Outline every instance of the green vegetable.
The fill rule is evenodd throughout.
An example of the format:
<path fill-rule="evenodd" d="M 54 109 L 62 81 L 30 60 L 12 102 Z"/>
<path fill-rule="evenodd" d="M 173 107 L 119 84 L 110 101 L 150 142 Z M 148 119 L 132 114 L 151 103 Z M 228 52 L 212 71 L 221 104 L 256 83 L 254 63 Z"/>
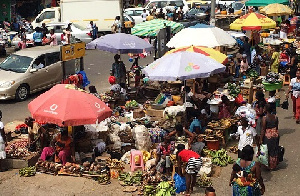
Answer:
<path fill-rule="evenodd" d="M 30 167 L 26 167 L 19 170 L 19 171 L 20 176 L 31 177 L 29 176 L 34 176 L 36 173 L 36 167 L 34 166 Z"/>

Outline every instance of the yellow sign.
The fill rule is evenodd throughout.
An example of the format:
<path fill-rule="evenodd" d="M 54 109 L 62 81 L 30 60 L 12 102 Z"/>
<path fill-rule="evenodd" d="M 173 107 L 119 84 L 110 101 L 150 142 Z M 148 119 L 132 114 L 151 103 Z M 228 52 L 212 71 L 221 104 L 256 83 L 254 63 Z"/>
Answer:
<path fill-rule="evenodd" d="M 66 61 L 83 57 L 85 54 L 85 43 L 83 42 L 78 43 L 65 45 L 64 45 L 61 47 L 62 61 Z"/>

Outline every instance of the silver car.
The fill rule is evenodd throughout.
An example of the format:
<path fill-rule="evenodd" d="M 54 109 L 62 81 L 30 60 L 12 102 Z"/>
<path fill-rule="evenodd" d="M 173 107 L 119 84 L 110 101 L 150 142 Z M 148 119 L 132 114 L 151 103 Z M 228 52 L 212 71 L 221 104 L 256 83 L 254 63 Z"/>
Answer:
<path fill-rule="evenodd" d="M 60 46 L 38 46 L 40 47 L 27 48 L 14 53 L 7 57 L 4 61 L 0 63 L 0 100 L 11 99 L 15 99 L 19 101 L 22 101 L 27 99 L 30 93 L 33 93 L 45 89 L 49 88 L 58 83 L 63 79 L 63 75 L 62 64 L 60 57 Z"/>

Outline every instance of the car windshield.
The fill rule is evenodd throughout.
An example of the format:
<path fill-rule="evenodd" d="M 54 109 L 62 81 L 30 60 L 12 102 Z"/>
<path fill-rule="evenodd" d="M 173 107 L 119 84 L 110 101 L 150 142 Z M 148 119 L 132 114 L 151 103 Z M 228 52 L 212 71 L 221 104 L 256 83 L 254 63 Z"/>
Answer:
<path fill-rule="evenodd" d="M 192 9 L 189 11 L 190 12 L 188 13 L 193 15 L 199 13 L 203 13 L 206 11 L 203 9 Z"/>
<path fill-rule="evenodd" d="M 0 64 L 0 69 L 8 71 L 11 71 L 19 73 L 25 73 L 30 65 L 33 59 L 29 57 L 12 54 L 8 57 L 2 62 Z"/>
<path fill-rule="evenodd" d="M 242 3 L 232 3 L 234 4 L 233 7 L 234 10 L 238 10 L 242 9 L 243 5 Z"/>

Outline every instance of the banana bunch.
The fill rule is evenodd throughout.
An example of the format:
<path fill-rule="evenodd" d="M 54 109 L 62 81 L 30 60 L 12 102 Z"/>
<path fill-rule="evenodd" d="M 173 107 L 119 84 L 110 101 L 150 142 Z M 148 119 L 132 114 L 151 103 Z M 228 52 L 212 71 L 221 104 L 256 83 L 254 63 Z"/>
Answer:
<path fill-rule="evenodd" d="M 227 128 L 231 126 L 232 124 L 231 120 L 229 119 L 221 119 L 220 122 L 221 127 Z"/>
<path fill-rule="evenodd" d="M 124 182 L 124 185 L 131 186 L 134 184 L 140 184 L 142 181 L 142 172 L 138 171 L 140 172 L 136 172 L 132 177 L 129 173 L 121 173 L 119 176 L 119 180 Z"/>
<path fill-rule="evenodd" d="M 19 175 L 22 176 L 28 177 L 33 176 L 36 174 L 36 167 L 34 166 L 30 167 L 26 167 L 19 170 Z"/>
<path fill-rule="evenodd" d="M 145 185 L 143 188 L 143 195 L 146 196 L 154 196 L 155 194 L 155 187 L 151 185 Z"/>
<path fill-rule="evenodd" d="M 229 165 L 227 164 L 231 164 L 235 161 L 226 153 L 228 152 L 224 149 L 218 150 L 219 151 L 213 150 L 209 150 L 205 149 L 204 152 L 204 153 L 210 157 L 211 157 L 212 161 L 213 164 L 223 167 Z"/>
<path fill-rule="evenodd" d="M 175 189 L 169 182 L 165 181 L 162 182 L 161 182 L 157 185 L 156 192 L 156 196 L 168 196 L 175 195 Z"/>
<path fill-rule="evenodd" d="M 98 183 L 108 183 L 110 178 L 109 179 L 109 175 L 107 174 L 101 174 L 98 178 Z"/>
<path fill-rule="evenodd" d="M 197 177 L 196 183 L 201 187 L 211 187 L 213 186 L 211 178 L 207 177 L 207 175 L 205 174 L 202 175 Z"/>

